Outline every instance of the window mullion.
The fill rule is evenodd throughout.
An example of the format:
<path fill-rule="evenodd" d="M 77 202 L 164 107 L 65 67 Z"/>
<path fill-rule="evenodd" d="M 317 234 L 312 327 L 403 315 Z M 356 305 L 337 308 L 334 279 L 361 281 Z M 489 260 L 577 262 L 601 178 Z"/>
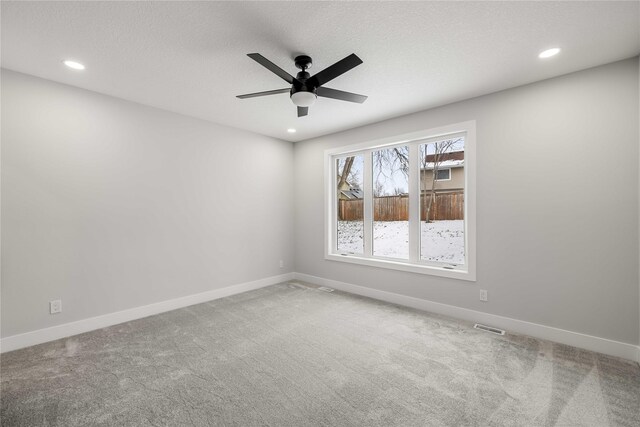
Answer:
<path fill-rule="evenodd" d="M 329 177 L 328 181 L 330 181 L 327 193 L 331 195 L 329 202 L 329 210 L 327 214 L 329 218 L 329 225 L 328 229 L 330 230 L 326 238 L 327 243 L 330 253 L 338 253 L 337 243 L 338 237 L 337 235 L 338 225 L 337 207 L 338 205 L 337 175 L 336 157 L 329 157 L 329 165 L 325 165 L 325 173 L 329 172 Z"/>
<path fill-rule="evenodd" d="M 409 234 L 409 261 L 413 263 L 418 262 L 420 257 L 420 182 L 420 172 L 419 145 L 418 143 L 409 144 Z"/>
<path fill-rule="evenodd" d="M 364 218 L 363 231 L 364 237 L 364 254 L 369 257 L 372 256 L 373 244 L 372 245 L 373 232 L 372 221 L 373 211 L 373 188 L 372 165 L 372 151 L 368 151 L 364 153 L 363 183 L 364 189 L 364 210 L 363 214 Z"/>

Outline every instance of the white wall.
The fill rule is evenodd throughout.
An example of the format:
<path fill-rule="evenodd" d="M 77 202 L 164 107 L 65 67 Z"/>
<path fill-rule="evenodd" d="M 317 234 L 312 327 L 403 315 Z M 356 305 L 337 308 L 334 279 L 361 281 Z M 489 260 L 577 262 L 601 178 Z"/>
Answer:
<path fill-rule="evenodd" d="M 2 338 L 12 335 L 293 271 L 293 186 L 292 181 L 293 144 L 222 126 L 2 69 Z M 48 315 L 48 301 L 59 298 L 64 302 L 62 314 Z M 285 269 L 279 269 L 279 260 L 284 259 Z"/>
<path fill-rule="evenodd" d="M 296 248 L 296 271 L 302 273 L 517 319 L 632 344 L 639 343 L 638 165 L 639 153 L 638 58 L 615 63 L 304 142 L 295 144 Z M 474 283 L 323 260 L 323 154 L 326 149 L 460 122 L 477 120 L 477 282 Z M 479 302 L 480 288 L 489 290 L 489 303 Z"/>

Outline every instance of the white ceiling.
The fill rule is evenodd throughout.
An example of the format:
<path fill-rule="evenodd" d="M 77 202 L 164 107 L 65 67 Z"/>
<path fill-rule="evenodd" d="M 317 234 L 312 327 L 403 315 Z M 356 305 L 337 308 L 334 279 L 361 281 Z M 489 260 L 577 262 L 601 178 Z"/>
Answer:
<path fill-rule="evenodd" d="M 640 54 L 639 2 L 256 2 L 5 2 L 1 5 L 2 67 L 238 128 L 293 141 L 299 141 L 626 58 Z M 302 53 L 310 55 L 314 62 L 311 75 L 354 52 L 365 62 L 326 86 L 370 96 L 363 105 L 319 98 L 307 117 L 299 118 L 287 94 L 240 100 L 235 95 L 288 87 L 286 83 L 245 55 L 256 51 L 294 75 L 293 57 Z M 562 47 L 561 55 L 544 61 L 536 57 L 541 50 L 555 46 Z M 60 61 L 68 58 L 77 59 L 88 67 L 82 72 L 68 70 Z M 297 128 L 297 134 L 287 134 L 286 128 Z"/>

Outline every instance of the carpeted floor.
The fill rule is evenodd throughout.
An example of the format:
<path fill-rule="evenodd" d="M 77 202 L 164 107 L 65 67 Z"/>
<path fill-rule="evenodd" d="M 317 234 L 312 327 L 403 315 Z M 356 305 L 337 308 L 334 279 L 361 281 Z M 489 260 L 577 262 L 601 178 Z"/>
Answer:
<path fill-rule="evenodd" d="M 472 324 L 339 292 L 327 293 L 310 286 L 289 282 L 1 355 L 2 400 L 0 417 L 3 426 L 145 426 L 218 426 L 640 426 L 640 367 L 635 363 L 524 336 L 510 335 L 503 337 L 472 329 Z"/>

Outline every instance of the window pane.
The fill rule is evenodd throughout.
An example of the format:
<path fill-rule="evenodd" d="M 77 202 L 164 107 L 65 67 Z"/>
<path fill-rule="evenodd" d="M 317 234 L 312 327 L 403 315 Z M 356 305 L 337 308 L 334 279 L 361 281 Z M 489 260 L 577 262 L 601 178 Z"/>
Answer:
<path fill-rule="evenodd" d="M 435 179 L 440 180 L 448 180 L 450 179 L 450 175 L 451 169 L 438 169 L 436 174 L 437 178 Z"/>
<path fill-rule="evenodd" d="M 421 218 L 421 247 L 420 256 L 422 260 L 456 264 L 465 264 L 464 213 L 464 185 L 465 181 L 464 164 L 464 137 L 458 137 L 421 145 L 420 150 L 421 165 L 420 174 Z"/>
<path fill-rule="evenodd" d="M 409 259 L 409 229 L 408 216 L 409 208 L 408 188 L 409 154 L 408 147 L 402 146 L 372 152 L 373 192 L 373 255 L 378 256 L 405 259 Z"/>
<path fill-rule="evenodd" d="M 337 252 L 347 254 L 364 254 L 364 231 L 363 200 L 362 181 L 364 165 L 364 159 L 362 155 L 355 156 L 345 157 L 336 159 L 336 167 L 337 175 L 336 179 L 337 187 L 336 191 L 337 203 Z"/>

